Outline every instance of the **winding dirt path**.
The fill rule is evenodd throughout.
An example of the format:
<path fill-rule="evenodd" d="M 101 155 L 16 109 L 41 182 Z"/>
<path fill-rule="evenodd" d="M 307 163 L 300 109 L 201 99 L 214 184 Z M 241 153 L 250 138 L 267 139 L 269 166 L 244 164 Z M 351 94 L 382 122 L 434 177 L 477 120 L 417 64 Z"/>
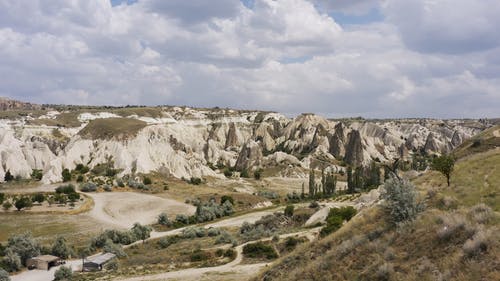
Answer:
<path fill-rule="evenodd" d="M 239 280 L 243 277 L 248 277 L 252 276 L 262 268 L 269 265 L 270 263 L 247 264 L 241 265 L 243 258 L 242 252 L 244 246 L 250 243 L 254 243 L 260 241 L 268 241 L 272 239 L 271 237 L 253 241 L 249 241 L 234 248 L 237 254 L 236 258 L 232 261 L 224 265 L 213 267 L 193 268 L 151 275 L 147 275 L 136 277 L 114 279 L 120 281 L 132 281 L 167 280 L 221 280 L 217 275 L 225 275 L 229 273 Z M 280 235 L 281 239 L 293 236 L 304 237 L 308 238 L 311 241 L 317 238 L 321 227 L 298 232 Z"/>

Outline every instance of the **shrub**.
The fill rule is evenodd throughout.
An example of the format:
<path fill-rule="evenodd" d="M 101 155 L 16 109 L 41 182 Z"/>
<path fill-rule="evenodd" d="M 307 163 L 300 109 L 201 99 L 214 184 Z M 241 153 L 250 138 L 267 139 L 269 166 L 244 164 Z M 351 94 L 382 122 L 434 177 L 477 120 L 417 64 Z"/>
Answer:
<path fill-rule="evenodd" d="M 254 171 L 254 177 L 256 180 L 260 180 L 262 175 L 262 169 L 257 169 L 259 170 Z"/>
<path fill-rule="evenodd" d="M 106 253 L 112 253 L 116 255 L 118 257 L 125 257 L 127 256 L 121 245 L 113 243 L 114 242 L 109 239 L 107 239 L 104 245 L 103 250 Z"/>
<path fill-rule="evenodd" d="M 8 201 L 6 201 L 2 204 L 2 208 L 6 211 L 7 211 L 11 208 L 12 208 L 13 205 Z"/>
<path fill-rule="evenodd" d="M 25 196 L 18 198 L 14 201 L 14 205 L 18 211 L 22 210 L 24 208 L 28 208 L 32 206 L 32 200 L 29 198 Z"/>
<path fill-rule="evenodd" d="M 230 201 L 231 204 L 234 205 L 234 200 L 231 196 L 225 195 L 224 194 L 221 198 L 221 204 L 224 204 L 224 202 L 229 201 Z"/>
<path fill-rule="evenodd" d="M 68 195 L 68 200 L 70 200 L 70 202 L 75 202 L 80 199 L 80 194 L 76 193 L 72 193 Z"/>
<path fill-rule="evenodd" d="M 423 208 L 423 206 L 417 202 L 417 193 L 414 186 L 406 180 L 393 177 L 385 181 L 384 187 L 384 191 L 381 195 L 381 199 L 385 199 L 385 207 L 389 215 L 389 221 L 394 224 L 397 225 L 404 222 L 413 220 Z"/>
<path fill-rule="evenodd" d="M 351 238 L 351 239 L 343 241 L 336 249 L 336 254 L 339 259 L 344 257 L 350 253 L 350 252 L 361 244 L 366 242 L 366 237 L 363 235 L 356 235 Z"/>
<path fill-rule="evenodd" d="M 248 244 L 243 247 L 243 254 L 245 257 L 252 258 L 259 258 L 274 259 L 278 257 L 278 255 L 274 248 L 271 245 L 265 244 L 262 242 L 258 242 L 254 243 Z"/>
<path fill-rule="evenodd" d="M 244 178 L 248 178 L 249 177 L 248 170 L 244 169 L 240 172 L 240 177 Z"/>
<path fill-rule="evenodd" d="M 177 214 L 176 217 L 176 222 L 178 222 L 182 224 L 189 224 L 189 217 L 187 215 L 181 214 Z"/>
<path fill-rule="evenodd" d="M 114 271 L 118 270 L 119 266 L 118 261 L 117 263 L 116 259 L 114 259 L 110 261 L 106 264 L 105 264 L 104 268 L 109 271 Z"/>
<path fill-rule="evenodd" d="M 56 188 L 56 193 L 61 194 L 68 194 L 75 193 L 75 188 L 73 184 L 69 184 L 67 185 L 62 185 Z"/>
<path fill-rule="evenodd" d="M 221 233 L 220 229 L 216 228 L 210 227 L 207 232 L 207 234 L 210 238 L 211 237 L 219 236 Z"/>
<path fill-rule="evenodd" d="M 65 259 L 71 256 L 72 252 L 71 248 L 66 244 L 66 240 L 63 236 L 58 236 L 52 246 L 51 251 L 52 255 Z"/>
<path fill-rule="evenodd" d="M 211 258 L 211 255 L 208 253 L 204 251 L 200 250 L 196 250 L 196 251 L 192 253 L 190 258 L 191 262 L 198 262 L 207 260 Z"/>
<path fill-rule="evenodd" d="M 443 215 L 438 218 L 438 223 L 443 225 L 438 229 L 437 233 L 437 237 L 441 240 L 447 241 L 453 237 L 458 235 L 461 231 L 465 230 L 467 222 L 464 217 L 458 214 L 454 214 L 450 215 Z"/>
<path fill-rule="evenodd" d="M 32 196 L 32 202 L 36 202 L 40 204 L 44 202 L 45 201 L 45 197 L 43 193 L 38 193 Z"/>
<path fill-rule="evenodd" d="M 293 205 L 290 205 L 286 206 L 286 207 L 284 211 L 285 216 L 290 217 L 292 217 L 294 212 L 294 207 Z"/>
<path fill-rule="evenodd" d="M 110 185 L 106 184 L 104 185 L 103 186 L 103 190 L 107 192 L 111 192 L 112 191 L 112 187 Z"/>
<path fill-rule="evenodd" d="M 63 182 L 66 182 L 71 181 L 71 175 L 70 171 L 66 168 L 64 170 L 63 168 L 62 174 L 62 178 Z"/>
<path fill-rule="evenodd" d="M 4 201 L 6 197 L 5 198 L 5 194 L 0 192 L 0 203 L 1 205 Z"/>
<path fill-rule="evenodd" d="M 157 219 L 158 224 L 170 227 L 172 224 L 169 219 L 166 213 L 164 213 L 164 212 L 160 214 Z"/>
<path fill-rule="evenodd" d="M 349 221 L 357 213 L 356 209 L 351 206 L 346 206 L 348 207 L 334 208 L 330 209 L 326 219 L 327 225 L 321 230 L 320 235 L 323 237 L 339 229 L 342 225 L 344 221 Z"/>
<path fill-rule="evenodd" d="M 376 276 L 377 280 L 385 281 L 387 280 L 391 280 L 391 276 L 393 276 L 394 272 L 394 268 L 392 264 L 390 263 L 385 263 L 381 265 L 380 265 L 376 273 Z"/>
<path fill-rule="evenodd" d="M 97 191 L 97 185 L 95 183 L 91 182 L 86 182 L 88 183 L 85 183 L 80 186 L 80 190 L 83 192 L 93 192 Z"/>
<path fill-rule="evenodd" d="M 258 191 L 258 196 L 264 197 L 264 198 L 272 200 L 277 199 L 279 198 L 279 194 L 273 191 L 260 191 L 259 193 Z"/>
<path fill-rule="evenodd" d="M 8 272 L 1 268 L 0 269 L 0 281 L 9 281 L 11 280 L 9 275 Z"/>
<path fill-rule="evenodd" d="M 465 243 L 462 248 L 465 256 L 469 258 L 471 258 L 478 255 L 482 252 L 483 252 L 487 251 L 489 242 L 489 239 L 490 233 L 487 232 L 483 230 L 479 230 L 472 238 L 473 239 L 468 239 Z"/>
<path fill-rule="evenodd" d="M 319 203 L 317 201 L 313 201 L 309 204 L 309 208 L 313 208 L 314 209 L 319 207 Z"/>
<path fill-rule="evenodd" d="M 54 281 L 63 280 L 71 280 L 73 275 L 72 269 L 70 267 L 64 266 L 62 266 L 56 270 L 54 274 Z"/>
<path fill-rule="evenodd" d="M 125 185 L 122 179 L 118 179 L 117 182 L 117 186 L 122 188 L 126 186 Z"/>
<path fill-rule="evenodd" d="M 8 271 L 11 272 L 15 272 L 20 270 L 22 265 L 20 256 L 12 250 L 11 249 L 7 249 L 4 257 L 2 260 L 3 264 Z"/>
<path fill-rule="evenodd" d="M 42 170 L 34 169 L 33 169 L 31 174 L 31 178 L 34 180 L 39 181 L 43 178 L 43 175 Z"/>
<path fill-rule="evenodd" d="M 75 180 L 80 183 L 84 181 L 84 179 L 83 175 L 78 175 L 77 179 Z"/>
<path fill-rule="evenodd" d="M 299 194 L 294 191 L 295 192 L 289 193 L 287 195 L 287 200 L 292 202 L 296 202 L 300 201 L 301 198 Z"/>
<path fill-rule="evenodd" d="M 148 185 L 152 184 L 152 182 L 151 178 L 147 177 L 144 177 L 143 180 L 143 184 Z"/>
<path fill-rule="evenodd" d="M 202 179 L 197 177 L 191 177 L 190 182 L 191 184 L 196 185 L 200 185 L 202 183 Z"/>
<path fill-rule="evenodd" d="M 474 206 L 469 210 L 468 214 L 471 218 L 473 220 L 478 223 L 483 224 L 488 222 L 493 218 L 494 214 L 493 210 L 490 207 L 483 203 L 481 203 Z"/>
<path fill-rule="evenodd" d="M 224 231 L 217 237 L 216 241 L 215 239 L 215 244 L 226 244 L 230 243 L 234 244 L 236 241 L 228 232 Z"/>
<path fill-rule="evenodd" d="M 173 244 L 178 242 L 180 238 L 180 237 L 176 235 L 174 236 L 170 236 L 164 237 L 158 240 L 158 245 L 163 249 L 168 247 Z"/>
<path fill-rule="evenodd" d="M 15 253 L 20 257 L 22 264 L 25 264 L 27 259 L 36 256 L 40 255 L 40 246 L 37 241 L 33 239 L 32 234 L 28 233 L 20 234 L 9 237 L 7 245 L 7 251 L 10 250 Z"/>
<path fill-rule="evenodd" d="M 134 223 L 134 224 L 131 230 L 134 233 L 136 237 L 144 242 L 146 239 L 150 237 L 150 234 L 152 230 L 151 227 L 147 226 L 144 226 L 139 223 Z"/>
<path fill-rule="evenodd" d="M 226 168 L 225 168 L 223 172 L 225 177 L 230 178 L 233 176 L 233 173 L 230 169 Z"/>
<path fill-rule="evenodd" d="M 204 237 L 206 234 L 206 232 L 204 228 L 202 227 L 187 227 L 189 228 L 185 228 L 182 232 L 182 236 L 185 238 L 187 238 Z"/>
<path fill-rule="evenodd" d="M 14 180 L 14 176 L 11 174 L 10 170 L 6 170 L 8 171 L 6 172 L 4 177 L 4 181 L 7 182 Z"/>

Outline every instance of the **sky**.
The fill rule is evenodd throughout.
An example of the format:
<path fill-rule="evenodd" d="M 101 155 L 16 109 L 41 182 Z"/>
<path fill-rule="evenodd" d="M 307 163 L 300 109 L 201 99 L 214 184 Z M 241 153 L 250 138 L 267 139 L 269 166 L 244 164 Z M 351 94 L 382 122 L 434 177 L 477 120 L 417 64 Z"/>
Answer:
<path fill-rule="evenodd" d="M 199 107 L 223 107 L 277 111 L 290 115 L 311 112 L 328 117 L 362 116 L 372 118 L 417 117 L 448 118 L 500 117 L 500 1 L 494 0 L 177 0 L 0 0 L 0 96 L 37 103 L 95 105 L 183 105 Z"/>

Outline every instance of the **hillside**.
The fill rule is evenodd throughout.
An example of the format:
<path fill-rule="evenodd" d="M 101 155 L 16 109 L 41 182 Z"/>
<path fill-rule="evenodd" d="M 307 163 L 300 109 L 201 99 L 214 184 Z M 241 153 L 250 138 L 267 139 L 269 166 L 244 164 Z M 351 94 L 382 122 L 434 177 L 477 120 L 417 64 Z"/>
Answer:
<path fill-rule="evenodd" d="M 43 174 L 42 183 L 53 183 L 62 181 L 61 171 L 66 168 L 72 170 L 79 164 L 87 165 L 91 168 L 104 164 L 121 171 L 121 177 L 132 172 L 149 173 L 162 169 L 175 178 L 208 177 L 221 178 L 224 170 L 213 167 L 229 167 L 252 172 L 258 169 L 281 171 L 290 165 L 292 169 L 286 172 L 300 178 L 306 177 L 304 169 L 315 168 L 327 163 L 337 172 L 347 165 L 356 166 L 368 166 L 372 161 L 390 162 L 397 158 L 409 164 L 413 155 L 445 153 L 492 125 L 482 120 L 443 120 L 421 119 L 381 120 L 347 119 L 331 120 L 312 114 L 303 114 L 293 118 L 272 112 L 238 110 L 215 108 L 208 109 L 183 107 L 88 107 L 47 105 L 41 110 L 21 110 L 3 111 L 0 120 L 0 182 L 8 170 L 15 177 L 28 179 L 34 170 L 41 170 Z"/>
<path fill-rule="evenodd" d="M 497 147 L 477 152 L 475 147 L 465 144 L 456 151 L 469 156 L 461 158 L 456 164 L 450 187 L 447 187 L 443 176 L 436 172 L 428 172 L 413 180 L 426 207 L 416 220 L 399 227 L 393 227 L 387 223 L 387 216 L 380 205 L 364 211 L 347 223 L 338 231 L 316 242 L 305 245 L 287 256 L 283 257 L 272 267 L 262 272 L 256 280 L 496 280 L 500 280 L 500 218 L 499 213 L 500 199 L 498 188 L 500 184 L 500 151 Z M 490 136 L 487 143 L 498 142 L 500 137 L 491 135 L 491 131 L 477 137 Z"/>

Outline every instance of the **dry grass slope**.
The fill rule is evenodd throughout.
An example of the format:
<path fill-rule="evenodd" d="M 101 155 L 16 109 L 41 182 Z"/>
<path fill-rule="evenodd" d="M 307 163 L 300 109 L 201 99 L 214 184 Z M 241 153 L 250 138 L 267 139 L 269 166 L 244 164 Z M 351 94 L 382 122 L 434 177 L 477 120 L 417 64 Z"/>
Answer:
<path fill-rule="evenodd" d="M 87 139 L 101 139 L 105 140 L 114 139 L 118 139 L 123 140 L 131 138 L 137 135 L 140 130 L 147 126 L 146 122 L 140 120 L 128 118 L 109 118 L 105 119 L 97 119 L 92 121 L 79 132 L 79 135 Z"/>

